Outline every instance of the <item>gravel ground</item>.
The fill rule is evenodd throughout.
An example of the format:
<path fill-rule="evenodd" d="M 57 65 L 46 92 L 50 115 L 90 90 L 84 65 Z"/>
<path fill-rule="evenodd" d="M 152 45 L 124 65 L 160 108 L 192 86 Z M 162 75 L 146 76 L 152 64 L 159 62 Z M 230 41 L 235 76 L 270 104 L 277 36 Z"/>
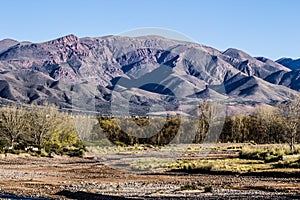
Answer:
<path fill-rule="evenodd" d="M 81 158 L 58 157 L 54 158 L 36 158 L 25 154 L 18 156 L 14 155 L 0 156 L 0 199 L 7 199 L 36 199 L 40 198 L 59 199 L 300 199 L 300 178 L 283 178 L 248 176 L 222 175 L 189 174 L 165 172 L 144 174 L 131 173 L 114 170 L 98 162 L 100 161 Z M 204 192 L 204 186 L 212 186 L 213 192 Z M 197 185 L 196 189 L 183 186 Z"/>

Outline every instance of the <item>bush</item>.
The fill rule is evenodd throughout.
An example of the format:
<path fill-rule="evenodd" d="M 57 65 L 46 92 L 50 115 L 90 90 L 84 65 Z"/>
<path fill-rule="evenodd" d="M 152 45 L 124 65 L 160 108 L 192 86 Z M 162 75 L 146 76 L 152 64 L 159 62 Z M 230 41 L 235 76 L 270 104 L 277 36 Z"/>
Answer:
<path fill-rule="evenodd" d="M 42 149 L 34 153 L 38 156 L 45 157 L 46 157 L 50 156 L 49 155 L 44 149 Z"/>
<path fill-rule="evenodd" d="M 213 192 L 213 187 L 209 185 L 210 186 L 205 186 L 204 188 L 204 192 L 206 193 L 210 193 Z"/>
<path fill-rule="evenodd" d="M 283 151 L 276 149 L 259 149 L 247 148 L 243 148 L 239 153 L 239 158 L 244 159 L 258 160 L 262 160 L 266 162 L 276 162 L 283 159 L 284 153 Z"/>
<path fill-rule="evenodd" d="M 300 168 L 300 158 L 296 158 L 298 159 L 289 159 L 280 161 L 274 165 L 274 167 L 279 168 Z"/>
<path fill-rule="evenodd" d="M 83 149 L 76 149 L 74 150 L 70 150 L 66 153 L 68 156 L 75 157 L 81 157 L 85 154 L 85 150 Z"/>

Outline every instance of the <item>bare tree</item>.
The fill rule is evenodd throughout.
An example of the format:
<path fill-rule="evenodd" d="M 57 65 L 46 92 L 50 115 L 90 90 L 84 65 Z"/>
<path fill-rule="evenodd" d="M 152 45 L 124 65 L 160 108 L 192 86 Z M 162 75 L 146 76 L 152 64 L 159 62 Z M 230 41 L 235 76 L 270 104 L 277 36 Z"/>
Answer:
<path fill-rule="evenodd" d="M 244 122 L 245 116 L 243 114 L 239 114 L 232 117 L 232 134 L 236 135 L 237 140 L 241 142 L 245 142 L 247 129 Z"/>
<path fill-rule="evenodd" d="M 266 142 L 270 143 L 272 137 L 273 139 L 276 137 L 277 131 L 276 129 L 279 128 L 275 125 L 278 124 L 280 121 L 280 116 L 279 116 L 277 111 L 276 108 L 270 107 L 260 107 L 255 110 L 254 115 L 257 119 L 260 124 L 260 127 L 263 134 L 266 138 Z"/>
<path fill-rule="evenodd" d="M 18 140 L 20 137 L 26 133 L 26 120 L 25 116 L 26 112 L 23 108 L 15 107 L 4 107 L 0 112 L 0 116 L 1 132 L 2 138 L 6 140 L 9 145 L 9 148 L 14 149 L 16 145 L 18 145 L 19 141 Z"/>
<path fill-rule="evenodd" d="M 98 122 L 96 118 L 91 117 L 83 115 L 77 115 L 79 116 L 74 116 L 74 124 L 77 132 L 79 136 L 83 141 L 88 141 L 86 140 L 92 141 L 95 136 L 93 132 L 93 129 L 96 124 L 98 124 Z"/>
<path fill-rule="evenodd" d="M 291 148 L 291 151 L 294 151 L 295 147 L 295 140 L 297 136 L 299 127 L 300 125 L 300 97 L 299 97 L 293 101 L 279 105 L 280 111 L 280 113 L 283 118 L 283 122 L 285 126 L 286 134 L 288 136 L 290 148 Z"/>
<path fill-rule="evenodd" d="M 213 143 L 217 141 L 221 133 L 224 123 L 226 114 L 225 111 L 225 107 L 217 102 L 205 101 L 199 103 L 198 110 L 199 120 L 200 138 L 196 138 L 196 142 L 202 141 L 206 143 Z"/>

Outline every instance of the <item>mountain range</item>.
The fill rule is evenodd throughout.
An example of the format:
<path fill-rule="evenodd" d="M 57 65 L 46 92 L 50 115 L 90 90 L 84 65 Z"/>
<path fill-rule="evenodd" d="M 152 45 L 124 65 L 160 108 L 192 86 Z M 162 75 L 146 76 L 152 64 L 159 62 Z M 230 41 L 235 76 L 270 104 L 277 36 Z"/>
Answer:
<path fill-rule="evenodd" d="M 175 40 L 153 35 L 137 37 L 113 36 L 107 36 L 95 38 L 79 38 L 74 35 L 68 35 L 57 39 L 40 43 L 23 42 L 7 39 L 0 41 L 0 105 L 16 103 L 27 104 L 54 104 L 63 109 L 94 111 L 102 114 L 127 115 L 141 115 L 173 111 L 189 115 L 193 113 L 200 100 L 207 99 L 220 102 L 228 107 L 237 106 L 253 106 L 263 104 L 274 105 L 278 102 L 285 101 L 296 97 L 300 91 L 300 61 L 287 58 L 283 58 L 276 61 L 263 57 L 253 57 L 240 50 L 232 48 L 222 51 L 196 43 Z"/>

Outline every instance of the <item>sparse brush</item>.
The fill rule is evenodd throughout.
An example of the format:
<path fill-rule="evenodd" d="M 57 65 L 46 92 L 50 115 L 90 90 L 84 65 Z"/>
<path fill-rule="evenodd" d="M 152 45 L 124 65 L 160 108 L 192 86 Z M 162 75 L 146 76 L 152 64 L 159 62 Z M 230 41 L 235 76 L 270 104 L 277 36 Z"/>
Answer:
<path fill-rule="evenodd" d="M 190 171 L 191 173 L 200 172 L 198 173 L 205 172 L 203 173 L 209 172 L 213 169 L 213 165 L 209 162 L 205 162 L 189 161 L 178 161 L 176 164 L 172 165 L 172 168 L 177 171 L 181 171 L 189 173 Z"/>
<path fill-rule="evenodd" d="M 300 157 L 298 156 L 299 157 L 294 157 L 288 158 L 284 160 L 280 161 L 277 163 L 273 165 L 276 168 L 296 168 L 296 169 L 300 168 Z"/>
<path fill-rule="evenodd" d="M 203 185 L 205 184 L 196 182 L 194 183 L 192 183 L 181 186 L 179 190 L 183 191 L 184 190 L 201 190 L 203 189 Z"/>

